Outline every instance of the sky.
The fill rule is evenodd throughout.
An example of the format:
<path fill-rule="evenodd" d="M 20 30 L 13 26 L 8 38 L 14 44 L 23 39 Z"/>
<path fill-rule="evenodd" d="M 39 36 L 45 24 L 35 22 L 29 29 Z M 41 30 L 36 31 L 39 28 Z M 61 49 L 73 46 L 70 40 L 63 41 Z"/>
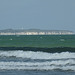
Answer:
<path fill-rule="evenodd" d="M 75 0 L 0 0 L 0 30 L 5 29 L 38 29 L 53 30 L 67 30 L 74 31 L 75 33 Z"/>

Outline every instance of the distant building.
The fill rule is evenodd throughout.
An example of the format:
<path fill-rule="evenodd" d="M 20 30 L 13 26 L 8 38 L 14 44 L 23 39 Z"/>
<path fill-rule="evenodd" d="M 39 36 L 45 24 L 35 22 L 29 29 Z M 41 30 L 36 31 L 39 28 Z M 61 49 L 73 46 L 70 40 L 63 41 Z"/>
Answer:
<path fill-rule="evenodd" d="M 75 34 L 71 31 L 63 30 L 43 30 L 35 29 L 23 30 L 16 30 L 8 29 L 6 30 L 0 30 L 0 35 L 70 35 Z"/>

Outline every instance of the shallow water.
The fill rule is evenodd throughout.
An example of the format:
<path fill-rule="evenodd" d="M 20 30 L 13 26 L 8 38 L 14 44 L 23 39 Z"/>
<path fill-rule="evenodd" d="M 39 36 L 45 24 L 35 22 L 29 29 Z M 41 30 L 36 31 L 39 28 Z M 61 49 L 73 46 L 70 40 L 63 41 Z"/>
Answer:
<path fill-rule="evenodd" d="M 70 72 L 66 71 L 68 72 L 64 71 L 31 71 L 19 70 L 12 70 L 8 71 L 2 70 L 4 71 L 0 71 L 0 75 L 75 75 L 75 72 L 71 71 Z"/>

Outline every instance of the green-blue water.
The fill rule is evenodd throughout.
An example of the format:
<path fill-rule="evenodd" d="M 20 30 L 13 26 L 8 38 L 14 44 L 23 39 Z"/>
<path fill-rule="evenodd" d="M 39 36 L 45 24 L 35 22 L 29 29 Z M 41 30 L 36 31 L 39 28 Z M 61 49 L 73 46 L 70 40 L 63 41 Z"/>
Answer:
<path fill-rule="evenodd" d="M 0 75 L 64 75 L 62 74 L 67 75 L 75 75 L 75 35 L 41 35 L 33 36 L 27 35 L 29 36 L 0 36 Z"/>
<path fill-rule="evenodd" d="M 27 36 L 0 36 L 0 47 L 37 47 L 46 48 L 59 47 L 75 47 L 75 35 L 40 35 L 32 36 L 34 35 L 29 35 Z"/>

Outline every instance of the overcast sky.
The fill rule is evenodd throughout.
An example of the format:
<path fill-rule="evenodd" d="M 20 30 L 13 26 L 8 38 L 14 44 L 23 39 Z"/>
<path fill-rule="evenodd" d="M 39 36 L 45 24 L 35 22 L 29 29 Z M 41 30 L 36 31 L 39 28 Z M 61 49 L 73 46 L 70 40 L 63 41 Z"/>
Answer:
<path fill-rule="evenodd" d="M 26 29 L 32 29 L 30 28 L 35 29 L 33 28 L 39 29 L 58 30 L 71 30 L 75 32 L 75 0 L 0 0 L 0 30 L 3 29 L 10 29 L 8 28 L 17 29 L 23 28 Z"/>

